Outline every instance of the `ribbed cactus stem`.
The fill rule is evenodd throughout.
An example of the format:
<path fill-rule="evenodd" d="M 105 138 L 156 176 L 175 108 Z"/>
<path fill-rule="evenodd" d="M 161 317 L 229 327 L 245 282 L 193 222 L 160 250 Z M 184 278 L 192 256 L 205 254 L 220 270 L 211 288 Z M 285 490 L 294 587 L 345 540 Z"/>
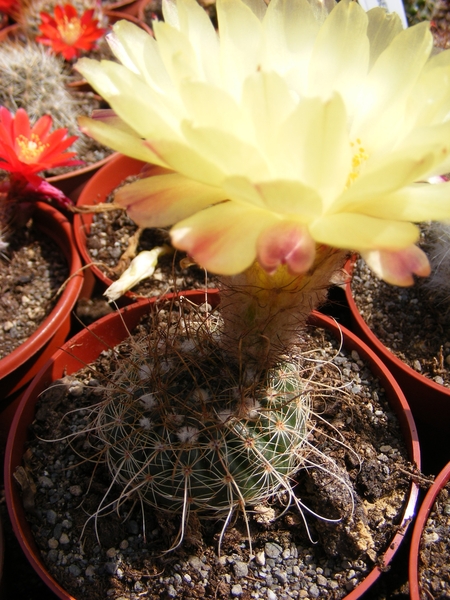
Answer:
<path fill-rule="evenodd" d="M 318 246 L 316 250 L 316 259 L 311 269 L 303 275 L 292 275 L 285 266 L 281 266 L 274 275 L 269 275 L 256 262 L 243 273 L 232 277 L 221 277 L 221 314 L 224 320 L 223 344 L 230 353 L 237 354 L 244 363 L 249 360 L 268 366 L 274 363 L 282 350 L 297 340 L 299 330 L 304 326 L 310 312 L 325 301 L 330 284 L 338 275 L 345 262 L 347 252 L 324 246 Z"/>
<path fill-rule="evenodd" d="M 267 371 L 244 370 L 217 346 L 215 339 L 210 335 L 205 337 L 174 336 L 167 342 L 159 340 L 156 351 L 148 354 L 148 339 L 140 349 L 143 353 L 133 355 L 121 365 L 114 381 L 109 387 L 106 400 L 98 409 L 95 430 L 104 447 L 105 459 L 114 481 L 122 486 L 124 498 L 136 494 L 146 504 L 181 515 L 183 530 L 190 512 L 228 516 L 235 510 L 266 501 L 282 490 L 292 499 L 290 479 L 302 463 L 309 430 L 310 397 L 296 364 L 287 361 Z"/>

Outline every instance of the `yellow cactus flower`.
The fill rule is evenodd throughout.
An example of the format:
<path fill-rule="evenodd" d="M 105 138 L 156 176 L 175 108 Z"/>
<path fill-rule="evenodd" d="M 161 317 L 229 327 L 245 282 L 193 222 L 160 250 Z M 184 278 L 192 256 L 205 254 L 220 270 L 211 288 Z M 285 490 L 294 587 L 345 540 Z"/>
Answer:
<path fill-rule="evenodd" d="M 257 261 L 269 274 L 285 263 L 291 273 L 305 273 L 313 264 L 318 245 L 358 251 L 381 278 L 401 286 L 413 283 L 413 274 L 426 275 L 429 271 L 428 258 L 414 245 L 418 238 L 417 221 L 450 219 L 450 183 L 428 184 L 428 178 L 450 171 L 450 50 L 432 56 L 432 38 L 428 22 L 403 30 L 399 17 L 378 7 L 366 12 L 355 2 L 348 0 L 272 0 L 268 5 L 262 0 L 217 0 L 218 33 L 196 0 L 163 0 L 164 22 L 154 22 L 154 38 L 125 20 L 115 24 L 108 42 L 120 63 L 82 59 L 76 67 L 113 109 L 80 121 L 81 130 L 124 154 L 162 166 L 170 171 L 140 180 L 121 189 L 115 198 L 141 227 L 172 226 L 172 242 L 210 271 L 226 275 L 240 273 Z"/>

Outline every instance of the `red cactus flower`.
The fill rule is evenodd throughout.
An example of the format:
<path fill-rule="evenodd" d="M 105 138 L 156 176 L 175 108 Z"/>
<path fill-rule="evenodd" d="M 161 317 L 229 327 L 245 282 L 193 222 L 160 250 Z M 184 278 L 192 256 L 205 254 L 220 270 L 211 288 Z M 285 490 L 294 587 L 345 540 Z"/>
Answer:
<path fill-rule="evenodd" d="M 18 0 L 0 0 L 0 13 L 5 13 L 3 14 L 9 15 L 15 18 L 17 17 L 20 11 L 20 5 Z"/>
<path fill-rule="evenodd" d="M 32 186 L 38 187 L 43 179 L 37 176 L 38 172 L 55 167 L 83 165 L 82 161 L 72 160 L 76 152 L 64 152 L 77 138 L 77 136 L 66 137 L 67 129 L 61 128 L 50 133 L 52 122 L 51 116 L 45 115 L 38 119 L 34 125 L 30 126 L 28 115 L 24 109 L 18 109 L 15 116 L 4 107 L 0 107 L 0 168 L 12 174 L 17 178 L 27 180 Z"/>
<path fill-rule="evenodd" d="M 54 17 L 45 12 L 41 12 L 40 15 L 42 22 L 39 28 L 43 35 L 36 37 L 37 41 L 45 45 L 51 46 L 53 50 L 56 54 L 61 54 L 67 60 L 71 60 L 80 56 L 82 50 L 87 51 L 91 50 L 95 46 L 95 41 L 105 33 L 106 29 L 98 27 L 98 20 L 93 18 L 94 9 L 86 10 L 80 18 L 74 7 L 70 4 L 66 4 L 65 6 L 57 5 L 54 10 Z"/>

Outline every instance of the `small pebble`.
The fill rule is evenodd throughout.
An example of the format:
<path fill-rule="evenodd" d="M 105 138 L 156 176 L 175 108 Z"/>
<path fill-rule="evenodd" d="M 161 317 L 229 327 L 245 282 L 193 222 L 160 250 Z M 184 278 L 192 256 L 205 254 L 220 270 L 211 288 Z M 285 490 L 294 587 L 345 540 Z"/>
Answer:
<path fill-rule="evenodd" d="M 82 490 L 80 486 L 78 485 L 73 485 L 69 487 L 69 491 L 74 497 L 78 497 L 82 494 Z"/>
<path fill-rule="evenodd" d="M 269 542 L 265 544 L 265 553 L 267 557 L 272 558 L 278 558 L 283 550 L 281 546 L 275 543 Z"/>
<path fill-rule="evenodd" d="M 46 514 L 46 518 L 47 522 L 51 525 L 55 525 L 56 523 L 57 516 L 55 511 L 51 510 L 48 510 Z"/>
<path fill-rule="evenodd" d="M 241 585 L 240 584 L 236 584 L 232 586 L 231 591 L 231 595 L 235 597 L 238 597 L 242 595 L 243 591 L 243 589 Z"/>
<path fill-rule="evenodd" d="M 247 577 L 248 575 L 248 565 L 246 562 L 240 561 L 236 561 L 234 565 L 233 564 L 233 569 L 236 577 L 238 578 Z"/>

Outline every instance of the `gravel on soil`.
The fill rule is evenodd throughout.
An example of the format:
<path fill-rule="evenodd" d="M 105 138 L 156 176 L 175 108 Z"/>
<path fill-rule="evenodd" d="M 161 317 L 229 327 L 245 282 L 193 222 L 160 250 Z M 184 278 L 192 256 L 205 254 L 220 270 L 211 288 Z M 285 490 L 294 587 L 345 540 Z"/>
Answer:
<path fill-rule="evenodd" d="M 409 484 L 407 455 L 402 443 L 397 421 L 385 399 L 383 390 L 356 352 L 349 353 L 340 349 L 332 338 L 320 330 L 307 330 L 302 337 L 302 348 L 309 347 L 302 360 L 309 377 L 314 378 L 328 391 L 313 401 L 317 416 L 310 442 L 336 461 L 356 500 L 359 531 L 349 532 L 348 514 L 337 524 L 306 516 L 311 536 L 319 543 L 311 544 L 298 511 L 292 507 L 277 520 L 267 519 L 255 506 L 250 521 L 254 553 L 250 557 L 246 531 L 242 518 L 238 516 L 225 533 L 220 557 L 217 551 L 217 539 L 222 527 L 220 522 L 194 518 L 190 521 L 185 541 L 178 550 L 164 554 L 177 532 L 177 518 L 129 503 L 96 522 L 97 534 L 88 516 L 94 512 L 109 485 L 109 476 L 102 464 L 96 466 L 80 457 L 86 454 L 86 436 L 70 443 L 63 437 L 86 428 L 89 421 L 90 407 L 101 400 L 101 381 L 113 353 L 102 355 L 93 370 L 87 369 L 61 381 L 42 398 L 33 427 L 36 438 L 30 444 L 25 457 L 25 468 L 37 487 L 29 517 L 34 535 L 50 572 L 79 600 L 136 600 L 140 598 L 264 598 L 283 600 L 294 598 L 342 598 L 358 584 L 373 567 L 379 553 L 387 548 L 396 530 Z M 346 486 L 331 486 L 329 477 L 323 478 L 321 469 L 306 468 L 298 472 L 296 494 L 310 508 L 323 513 L 333 505 L 329 489 L 334 487 L 341 507 L 350 512 L 351 505 Z M 282 504 L 275 500 L 263 507 L 266 514 L 282 514 Z M 50 438 L 59 440 L 49 443 L 41 440 Z M 70 415 L 61 423 L 62 413 Z M 328 386 L 338 387 L 331 393 Z"/>
<path fill-rule="evenodd" d="M 31 223 L 17 232 L 12 237 L 9 247 L 0 256 L 0 358 L 4 358 L 29 338 L 50 313 L 57 301 L 57 292 L 68 276 L 68 267 L 64 256 L 55 242 L 36 228 Z"/>

